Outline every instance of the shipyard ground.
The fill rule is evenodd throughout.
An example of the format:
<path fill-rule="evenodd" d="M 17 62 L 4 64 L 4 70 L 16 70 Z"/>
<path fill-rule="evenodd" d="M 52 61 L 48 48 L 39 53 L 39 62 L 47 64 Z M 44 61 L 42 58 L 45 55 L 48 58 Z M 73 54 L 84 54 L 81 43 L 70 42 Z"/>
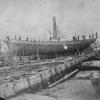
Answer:
<path fill-rule="evenodd" d="M 90 79 L 91 73 L 93 71 L 81 71 L 70 80 L 67 80 L 57 85 L 56 86 L 49 89 L 43 90 L 39 92 L 38 92 L 35 94 L 32 93 L 32 91 L 26 91 L 18 96 L 14 97 L 8 100 L 100 100 L 100 97 L 97 95 L 96 95 L 91 83 Z"/>
<path fill-rule="evenodd" d="M 100 98 L 100 96 L 96 94 L 95 93 L 95 92 L 90 79 L 91 79 L 91 73 L 94 71 L 98 71 L 96 70 L 87 70 L 89 71 L 83 70 L 85 71 L 81 71 L 79 72 L 74 76 L 70 79 L 68 79 L 65 81 L 64 81 L 57 85 L 49 89 L 43 89 L 40 91 L 35 93 L 31 90 L 33 89 L 28 89 L 21 92 L 19 94 L 7 99 L 8 100 L 99 100 Z M 88 67 L 88 63 L 89 65 L 93 65 L 99 67 L 100 63 L 100 61 L 92 61 L 91 64 L 89 64 L 90 62 L 87 63 L 86 61 L 85 64 L 86 62 Z M 84 66 L 84 63 L 83 64 Z"/>
<path fill-rule="evenodd" d="M 100 98 L 98 95 L 96 95 L 91 83 L 90 78 L 91 74 L 90 70 L 88 73 L 88 71 L 86 72 L 79 72 L 75 77 L 70 80 L 66 80 L 66 81 L 54 87 L 49 90 L 42 92 L 44 93 L 40 93 L 38 94 L 42 94 L 50 96 L 60 100 L 99 100 Z"/>

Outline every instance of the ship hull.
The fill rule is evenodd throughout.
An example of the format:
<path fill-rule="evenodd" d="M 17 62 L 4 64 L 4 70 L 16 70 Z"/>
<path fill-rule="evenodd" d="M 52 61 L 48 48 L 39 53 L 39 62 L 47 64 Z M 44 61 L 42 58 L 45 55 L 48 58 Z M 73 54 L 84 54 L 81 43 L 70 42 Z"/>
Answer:
<path fill-rule="evenodd" d="M 40 55 L 50 55 L 63 54 L 71 52 L 73 53 L 77 51 L 78 50 L 82 50 L 86 48 L 87 47 L 97 39 L 88 39 L 84 40 L 70 41 L 59 41 L 61 42 L 55 41 L 50 41 L 52 42 L 48 41 L 40 41 L 42 42 L 38 41 L 30 42 L 30 41 L 14 40 L 9 40 L 4 42 L 7 44 L 8 48 L 8 52 L 13 56 L 24 56 L 37 55 L 37 53 Z"/>

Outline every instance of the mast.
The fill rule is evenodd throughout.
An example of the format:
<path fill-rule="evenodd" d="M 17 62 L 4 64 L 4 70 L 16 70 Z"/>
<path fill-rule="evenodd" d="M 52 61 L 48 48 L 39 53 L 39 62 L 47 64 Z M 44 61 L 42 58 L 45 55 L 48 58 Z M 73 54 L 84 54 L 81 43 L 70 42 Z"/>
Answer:
<path fill-rule="evenodd" d="M 56 17 L 54 15 L 53 20 L 53 38 L 56 39 L 57 39 L 57 32 L 56 21 Z"/>

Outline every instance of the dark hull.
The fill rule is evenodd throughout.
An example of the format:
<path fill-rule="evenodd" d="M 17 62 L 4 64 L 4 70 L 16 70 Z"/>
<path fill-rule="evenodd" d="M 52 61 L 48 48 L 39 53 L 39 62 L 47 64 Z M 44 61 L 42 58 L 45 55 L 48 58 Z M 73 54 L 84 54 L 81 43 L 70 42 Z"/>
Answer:
<path fill-rule="evenodd" d="M 27 41 L 15 40 L 11 40 L 5 41 L 7 44 L 9 53 L 13 56 L 24 56 L 37 55 L 37 53 L 40 55 L 52 55 L 59 54 L 63 54 L 71 52 L 74 52 L 78 50 L 76 49 L 82 50 L 89 46 L 91 42 L 92 43 L 97 39 L 87 39 L 85 40 L 69 41 L 59 41 L 61 42 L 55 41 L 50 41 L 52 42 L 48 41 L 44 41 L 38 42 L 40 41 L 33 42 Z"/>

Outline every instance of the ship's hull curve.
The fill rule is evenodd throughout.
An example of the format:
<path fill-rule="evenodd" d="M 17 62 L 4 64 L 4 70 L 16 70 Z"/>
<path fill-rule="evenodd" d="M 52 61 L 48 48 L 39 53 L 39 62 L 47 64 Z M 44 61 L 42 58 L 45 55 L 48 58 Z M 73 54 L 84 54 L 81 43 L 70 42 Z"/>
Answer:
<path fill-rule="evenodd" d="M 60 54 L 67 53 L 71 51 L 74 52 L 72 51 L 77 51 L 77 49 L 82 50 L 84 48 L 85 48 L 91 44 L 89 43 L 93 43 L 96 39 L 85 39 L 87 40 L 67 41 L 59 41 L 61 42 L 55 41 L 50 41 L 52 42 L 48 41 L 43 41 L 39 42 L 41 41 L 36 41 L 32 42 L 26 41 L 11 40 L 5 41 L 8 46 L 8 50 L 11 55 L 14 56 L 24 56 L 37 55 L 37 53 L 40 55 L 49 55 Z"/>

